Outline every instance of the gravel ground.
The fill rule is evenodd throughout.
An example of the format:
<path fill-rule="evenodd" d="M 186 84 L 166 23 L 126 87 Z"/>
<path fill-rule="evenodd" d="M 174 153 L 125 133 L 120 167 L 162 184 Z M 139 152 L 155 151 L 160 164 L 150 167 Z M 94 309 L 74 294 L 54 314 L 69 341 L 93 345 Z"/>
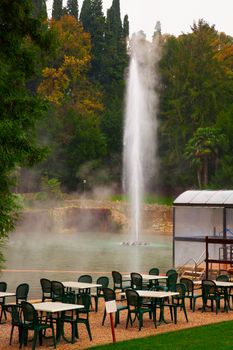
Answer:
<path fill-rule="evenodd" d="M 225 312 L 221 309 L 217 315 L 209 310 L 203 313 L 198 309 L 200 305 L 197 300 L 197 306 L 195 312 L 190 311 L 187 302 L 187 307 L 189 322 L 187 323 L 184 317 L 183 312 L 178 310 L 178 323 L 175 325 L 174 323 L 162 324 L 155 329 L 152 321 L 145 314 L 144 318 L 144 325 L 141 331 L 138 331 L 137 323 L 135 322 L 132 327 L 130 325 L 127 330 L 125 327 L 127 310 L 120 313 L 120 323 L 115 330 L 116 338 L 117 341 L 143 337 L 154 335 L 166 332 L 180 330 L 185 328 L 189 328 L 207 324 L 215 323 L 229 320 L 233 320 L 233 311 Z M 87 349 L 95 345 L 110 343 L 112 340 L 109 317 L 107 317 L 104 327 L 101 325 L 103 313 L 103 302 L 100 301 L 100 305 L 98 313 L 92 312 L 90 315 L 90 322 L 93 339 L 91 342 L 89 339 L 84 325 L 79 325 L 79 338 L 75 344 L 68 344 L 63 340 L 57 345 L 57 349 L 66 350 Z M 9 340 L 11 327 L 9 318 L 6 323 L 0 325 L 0 350 L 15 350 L 19 348 L 17 340 L 18 334 L 16 328 L 14 331 L 13 341 L 11 347 L 9 344 Z M 41 347 L 37 346 L 37 348 L 41 350 L 51 348 L 51 340 L 45 339 Z M 165 319 L 170 321 L 170 317 L 168 311 L 165 311 Z M 31 342 L 29 342 L 28 346 L 22 349 L 31 349 Z M 69 334 L 69 329 L 67 328 L 65 333 Z"/>

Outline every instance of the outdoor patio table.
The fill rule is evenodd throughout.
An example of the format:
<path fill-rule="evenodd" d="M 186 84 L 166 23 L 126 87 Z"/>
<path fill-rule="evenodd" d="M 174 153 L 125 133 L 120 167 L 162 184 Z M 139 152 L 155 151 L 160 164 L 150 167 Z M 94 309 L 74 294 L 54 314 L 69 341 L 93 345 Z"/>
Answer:
<path fill-rule="evenodd" d="M 11 297 L 15 296 L 16 294 L 15 293 L 5 292 L 0 292 L 0 298 Z M 4 322 L 6 321 L 3 322 L 2 320 L 1 323 L 2 324 L 6 323 Z M 4 299 L 3 300 L 4 302 Z"/>
<path fill-rule="evenodd" d="M 160 307 L 160 311 L 159 324 L 164 323 L 169 323 L 165 320 L 164 315 L 164 307 L 163 300 L 166 298 L 178 295 L 180 294 L 177 292 L 156 291 L 144 290 L 136 290 L 140 297 L 151 298 L 155 299 L 155 304 L 157 299 L 158 301 L 159 299 Z M 155 321 L 156 323 L 156 318 Z"/>
<path fill-rule="evenodd" d="M 82 282 L 68 281 L 64 281 L 66 282 L 62 282 L 63 286 L 71 290 L 74 289 L 87 289 L 100 287 L 102 286 L 101 284 L 89 283 Z"/>
<path fill-rule="evenodd" d="M 169 276 L 163 275 L 155 275 L 145 274 L 141 274 L 142 278 L 145 280 L 154 280 L 167 279 L 168 277 Z M 126 278 L 130 279 L 131 275 L 130 277 L 130 274 L 126 274 L 128 275 L 123 275 L 124 278 Z"/>
<path fill-rule="evenodd" d="M 57 302 L 42 302 L 40 303 L 34 303 L 33 305 L 36 311 L 49 313 L 51 323 L 52 321 L 52 315 L 53 313 L 57 313 L 58 317 L 57 321 L 56 338 L 56 343 L 58 343 L 62 334 L 61 314 L 64 311 L 71 311 L 83 308 L 85 307 L 82 305 Z M 67 341 L 64 337 L 63 335 L 63 338 Z"/>

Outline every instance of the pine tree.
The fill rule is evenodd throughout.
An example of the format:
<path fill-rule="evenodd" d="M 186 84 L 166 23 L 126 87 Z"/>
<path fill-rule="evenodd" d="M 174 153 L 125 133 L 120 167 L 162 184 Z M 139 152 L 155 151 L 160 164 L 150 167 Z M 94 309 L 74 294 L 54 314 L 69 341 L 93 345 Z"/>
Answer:
<path fill-rule="evenodd" d="M 63 0 L 54 0 L 53 3 L 52 14 L 52 18 L 56 20 L 59 20 L 63 14 Z"/>
<path fill-rule="evenodd" d="M 66 10 L 66 14 L 73 16 L 78 20 L 78 0 L 68 0 L 67 3 Z"/>

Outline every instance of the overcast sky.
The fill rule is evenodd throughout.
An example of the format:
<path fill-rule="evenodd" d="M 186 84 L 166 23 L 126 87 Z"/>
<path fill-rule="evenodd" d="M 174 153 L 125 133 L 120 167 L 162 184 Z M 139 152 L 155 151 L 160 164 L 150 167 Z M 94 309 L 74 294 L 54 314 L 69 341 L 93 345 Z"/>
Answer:
<path fill-rule="evenodd" d="M 150 39 L 154 31 L 154 28 L 157 21 L 161 21 L 162 33 L 167 33 L 177 35 L 184 33 L 190 32 L 190 27 L 193 23 L 195 21 L 202 18 L 211 25 L 215 24 L 215 28 L 219 31 L 222 31 L 229 35 L 233 35 L 233 0 L 150 0 L 120 0 L 121 10 L 121 15 L 123 20 L 124 15 L 128 13 L 130 26 L 130 34 L 142 30 L 146 33 L 148 39 Z M 103 8 L 106 16 L 106 10 L 112 5 L 112 0 L 103 0 Z M 53 0 L 47 0 L 47 8 L 51 10 L 52 6 Z M 79 8 L 81 9 L 83 0 L 78 0 Z M 63 6 L 65 6 L 67 0 L 63 0 Z"/>

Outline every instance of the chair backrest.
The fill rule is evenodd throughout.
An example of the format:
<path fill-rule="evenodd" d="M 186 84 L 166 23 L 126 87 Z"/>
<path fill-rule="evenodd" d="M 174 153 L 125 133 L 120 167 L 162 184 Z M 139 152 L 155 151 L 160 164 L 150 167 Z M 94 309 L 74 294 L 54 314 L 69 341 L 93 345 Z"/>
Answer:
<path fill-rule="evenodd" d="M 215 282 L 212 280 L 204 279 L 206 280 L 202 280 L 202 294 L 203 298 L 207 298 L 210 295 L 215 295 L 217 290 L 217 288 Z"/>
<path fill-rule="evenodd" d="M 160 268 L 152 268 L 149 270 L 149 274 L 152 275 L 159 275 L 160 270 L 158 269 Z"/>
<path fill-rule="evenodd" d="M 166 276 L 168 276 L 174 273 L 177 273 L 176 269 L 169 269 L 168 271 L 167 269 Z"/>
<path fill-rule="evenodd" d="M 0 292 L 6 292 L 7 288 L 7 283 L 5 282 L 0 282 Z"/>
<path fill-rule="evenodd" d="M 167 279 L 166 282 L 167 287 L 169 291 L 173 291 L 176 284 L 178 277 L 178 273 L 176 272 L 171 273 L 173 274 L 169 274 Z"/>
<path fill-rule="evenodd" d="M 142 275 L 138 273 L 132 272 L 131 275 L 131 287 L 132 289 L 136 289 L 141 290 L 142 288 L 143 280 Z"/>
<path fill-rule="evenodd" d="M 62 300 L 62 296 L 63 296 L 65 292 L 65 288 L 63 284 L 61 282 L 57 281 L 51 281 L 52 298 L 52 300 L 60 300 L 60 301 Z"/>
<path fill-rule="evenodd" d="M 33 327 L 34 326 L 35 326 L 39 323 L 38 318 L 37 312 L 32 304 L 28 302 L 24 301 L 21 302 L 22 306 L 23 318 L 23 322 L 27 324 L 27 326 L 29 325 Z"/>
<path fill-rule="evenodd" d="M 16 304 L 18 304 L 23 301 L 27 301 L 27 299 L 29 291 L 29 284 L 25 283 L 21 283 L 23 284 L 18 285 L 16 289 Z"/>
<path fill-rule="evenodd" d="M 116 300 L 116 294 L 114 290 L 110 288 L 106 287 L 103 288 L 103 293 L 105 302 L 108 301 Z"/>
<path fill-rule="evenodd" d="M 120 272 L 116 271 L 112 271 L 113 285 L 114 289 L 120 288 L 121 290 L 122 286 L 122 274 Z"/>
<path fill-rule="evenodd" d="M 81 275 L 80 277 L 79 275 L 78 282 L 91 283 L 92 283 L 92 276 L 90 275 Z"/>
<path fill-rule="evenodd" d="M 180 283 L 184 284 L 186 288 L 186 291 L 188 295 L 192 295 L 194 290 L 194 284 L 192 280 L 188 278 L 183 277 L 181 278 L 180 279 Z"/>
<path fill-rule="evenodd" d="M 45 278 L 41 278 L 40 281 L 41 286 L 43 294 L 44 293 L 51 293 L 52 289 L 51 285 L 51 281 L 50 280 Z"/>
<path fill-rule="evenodd" d="M 141 299 L 137 291 L 130 289 L 126 289 L 126 293 L 127 305 L 129 307 L 131 306 L 135 308 L 140 308 L 141 304 Z"/>
<path fill-rule="evenodd" d="M 217 276 L 216 279 L 218 281 L 230 282 L 229 281 L 229 276 L 224 274 L 221 274 Z"/>
<path fill-rule="evenodd" d="M 84 308 L 77 311 L 80 312 L 88 312 L 90 311 L 91 301 L 91 295 L 87 293 L 82 293 L 77 295 L 77 304 L 85 306 L 84 307 Z"/>
<path fill-rule="evenodd" d="M 186 298 L 185 297 L 186 292 L 186 288 L 185 284 L 181 283 L 176 283 L 174 288 L 174 292 L 178 292 L 180 294 L 177 296 L 175 296 L 175 298 L 182 299 Z"/>
<path fill-rule="evenodd" d="M 103 288 L 107 288 L 109 284 L 109 278 L 105 276 L 102 276 L 98 278 L 96 282 L 97 284 L 101 284 L 101 287 L 97 287 L 97 294 L 102 294 L 103 290 Z"/>

